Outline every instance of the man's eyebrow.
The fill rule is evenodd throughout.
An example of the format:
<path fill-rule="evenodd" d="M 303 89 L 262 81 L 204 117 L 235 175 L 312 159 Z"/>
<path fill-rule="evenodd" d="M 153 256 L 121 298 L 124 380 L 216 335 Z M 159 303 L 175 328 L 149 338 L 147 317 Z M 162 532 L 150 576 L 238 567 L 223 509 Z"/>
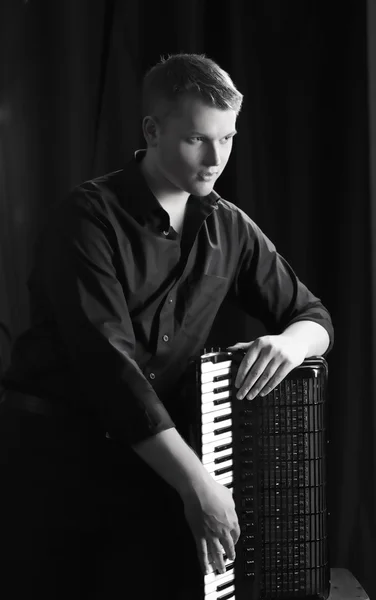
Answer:
<path fill-rule="evenodd" d="M 200 137 L 209 137 L 204 134 L 198 131 L 194 130 L 189 133 L 192 135 L 196 135 Z M 225 137 L 234 136 L 237 134 L 237 130 L 235 130 L 227 134 L 220 139 L 222 139 Z"/>

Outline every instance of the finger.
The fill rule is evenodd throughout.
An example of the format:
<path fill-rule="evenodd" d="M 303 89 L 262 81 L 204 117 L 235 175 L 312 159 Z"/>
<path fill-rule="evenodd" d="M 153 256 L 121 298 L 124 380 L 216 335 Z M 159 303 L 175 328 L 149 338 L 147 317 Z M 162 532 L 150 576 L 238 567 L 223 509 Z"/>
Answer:
<path fill-rule="evenodd" d="M 279 367 L 269 381 L 258 391 L 256 393 L 263 397 L 268 394 L 283 381 L 288 374 L 288 373 L 294 368 L 284 364 Z"/>
<path fill-rule="evenodd" d="M 235 527 L 231 530 L 231 535 L 233 540 L 234 546 L 236 545 L 240 537 L 241 533 L 241 529 L 239 523 L 240 522 L 237 522 Z"/>
<path fill-rule="evenodd" d="M 250 391 L 257 382 L 262 382 L 262 388 L 273 375 L 277 367 L 274 361 L 270 361 L 270 358 L 260 355 L 250 368 L 243 381 L 236 395 L 237 399 L 243 399 Z"/>
<path fill-rule="evenodd" d="M 248 349 L 246 353 L 239 366 L 236 377 L 235 382 L 235 387 L 240 388 L 246 377 L 251 368 L 252 368 L 259 357 L 260 353 L 260 349 L 258 343 L 257 345 L 257 340 L 250 344 Z"/>
<path fill-rule="evenodd" d="M 231 346 L 227 346 L 226 349 L 227 350 L 234 351 L 234 352 L 242 350 L 247 350 L 253 342 L 252 341 L 250 342 L 239 342 Z"/>
<path fill-rule="evenodd" d="M 196 544 L 199 562 L 204 575 L 210 573 L 212 570 L 209 560 L 207 544 L 205 538 L 196 538 Z"/>
<path fill-rule="evenodd" d="M 212 538 L 207 541 L 208 547 L 209 552 L 213 562 L 213 567 L 221 573 L 225 573 L 226 569 L 225 568 L 225 563 L 223 554 L 224 554 L 223 548 L 218 538 Z"/>
<path fill-rule="evenodd" d="M 225 537 L 221 538 L 221 542 L 224 549 L 226 555 L 229 560 L 234 561 L 236 556 L 235 549 L 234 540 L 231 534 L 227 534 Z"/>

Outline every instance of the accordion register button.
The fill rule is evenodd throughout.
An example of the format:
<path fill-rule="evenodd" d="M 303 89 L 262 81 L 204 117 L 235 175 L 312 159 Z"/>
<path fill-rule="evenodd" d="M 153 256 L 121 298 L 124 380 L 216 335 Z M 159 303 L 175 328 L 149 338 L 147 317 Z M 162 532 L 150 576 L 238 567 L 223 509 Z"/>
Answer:
<path fill-rule="evenodd" d="M 252 493 L 253 493 L 254 487 L 253 485 L 246 485 L 242 487 L 241 491 L 243 494 Z"/>
<path fill-rule="evenodd" d="M 254 500 L 252 497 L 247 497 L 249 498 L 242 498 L 241 503 L 243 508 L 248 508 L 252 507 Z"/>
<path fill-rule="evenodd" d="M 240 450 L 240 454 L 244 456 L 251 456 L 253 454 L 253 450 L 252 447 L 245 447 Z"/>
<path fill-rule="evenodd" d="M 245 416 L 250 416 L 250 418 L 253 414 L 253 410 L 247 409 L 245 409 L 240 413 L 242 417 Z"/>
<path fill-rule="evenodd" d="M 243 540 L 244 544 L 253 544 L 255 537 L 254 535 L 248 535 L 247 532 L 244 536 L 243 534 Z M 250 530 L 252 530 L 252 527 L 250 527 Z M 248 526 L 248 523 L 247 524 Z"/>
<path fill-rule="evenodd" d="M 246 510 L 242 512 L 244 516 L 247 520 L 252 519 L 253 519 L 254 515 L 253 511 Z M 250 525 L 254 525 L 254 522 L 252 521 L 250 522 L 248 521 Z"/>

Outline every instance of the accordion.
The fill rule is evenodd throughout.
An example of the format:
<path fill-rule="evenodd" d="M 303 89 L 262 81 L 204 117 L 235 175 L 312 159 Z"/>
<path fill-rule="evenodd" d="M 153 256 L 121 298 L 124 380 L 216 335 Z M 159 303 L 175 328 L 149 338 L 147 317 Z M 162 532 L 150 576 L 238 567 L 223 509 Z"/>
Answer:
<path fill-rule="evenodd" d="M 232 489 L 241 532 L 236 548 L 236 558 L 233 563 L 226 559 L 226 573 L 213 572 L 204 576 L 201 600 L 267 600 L 297 598 L 326 600 L 330 590 L 327 535 L 326 474 L 327 421 L 325 399 L 328 369 L 325 359 L 321 357 L 309 358 L 292 371 L 277 387 L 264 397 L 257 397 L 252 401 L 236 399 L 235 377 L 245 352 L 236 353 L 218 349 L 211 349 L 192 361 L 191 368 L 194 372 L 195 422 L 191 429 L 189 441 L 215 480 Z"/>

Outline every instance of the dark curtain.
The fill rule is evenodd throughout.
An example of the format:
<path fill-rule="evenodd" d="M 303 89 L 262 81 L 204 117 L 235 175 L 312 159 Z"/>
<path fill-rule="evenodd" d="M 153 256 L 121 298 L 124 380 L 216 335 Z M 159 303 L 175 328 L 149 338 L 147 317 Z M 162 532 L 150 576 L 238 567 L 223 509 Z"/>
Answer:
<path fill-rule="evenodd" d="M 370 183 L 371 126 L 375 85 L 371 68 L 376 32 L 374 10 L 367 12 L 366 0 L 354 0 L 346 4 L 314 1 L 234 0 L 225 3 L 200 0 L 166 0 L 163 4 L 144 0 L 64 0 L 2 0 L 0 11 L 0 359 L 3 369 L 8 363 L 12 340 L 28 325 L 27 282 L 33 244 L 47 209 L 81 180 L 120 168 L 136 148 L 144 147 L 140 125 L 140 90 L 143 72 L 163 55 L 176 52 L 205 52 L 229 72 L 245 97 L 232 157 L 216 188 L 220 194 L 246 211 L 265 230 L 305 283 L 322 299 L 332 314 L 337 340 L 329 359 L 329 484 L 331 565 L 349 568 L 358 578 L 371 597 L 376 595 L 376 586 L 372 577 L 376 554 L 375 390 L 373 372 L 375 356 L 376 278 L 372 246 L 376 230 Z M 220 345 L 248 340 L 264 332 L 263 326 L 224 304 L 207 343 Z"/>

